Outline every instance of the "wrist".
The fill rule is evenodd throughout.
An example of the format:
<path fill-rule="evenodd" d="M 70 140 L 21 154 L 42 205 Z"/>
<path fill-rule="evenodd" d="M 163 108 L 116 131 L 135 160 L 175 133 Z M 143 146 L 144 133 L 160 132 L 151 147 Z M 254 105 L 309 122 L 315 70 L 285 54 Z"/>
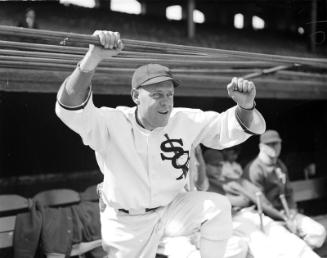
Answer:
<path fill-rule="evenodd" d="M 250 111 L 254 110 L 256 106 L 256 102 L 254 100 L 253 103 L 250 107 L 243 107 L 239 104 L 237 102 L 237 105 L 240 109 L 248 111 Z"/>
<path fill-rule="evenodd" d="M 97 55 L 92 53 L 93 52 L 89 51 L 87 53 L 81 61 L 79 66 L 81 71 L 86 73 L 94 71 L 98 65 L 101 61 L 101 58 L 97 57 Z"/>
<path fill-rule="evenodd" d="M 284 222 L 287 222 L 289 219 L 283 211 L 279 211 L 280 214 Z"/>
<path fill-rule="evenodd" d="M 79 71 L 80 72 L 84 74 L 87 74 L 95 72 L 93 71 L 95 70 L 82 65 L 80 61 L 77 65 L 77 67 Z"/>

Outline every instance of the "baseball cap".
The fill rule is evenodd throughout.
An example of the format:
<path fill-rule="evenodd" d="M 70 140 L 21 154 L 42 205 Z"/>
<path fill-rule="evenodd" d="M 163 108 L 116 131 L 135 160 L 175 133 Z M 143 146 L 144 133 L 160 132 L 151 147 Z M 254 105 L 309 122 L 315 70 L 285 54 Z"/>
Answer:
<path fill-rule="evenodd" d="M 280 142 L 283 140 L 280 137 L 279 133 L 277 131 L 273 130 L 268 130 L 260 136 L 260 142 L 263 143 L 267 143 Z"/>
<path fill-rule="evenodd" d="M 158 64 L 149 64 L 138 67 L 135 71 L 132 78 L 132 88 L 135 89 L 139 88 L 141 86 L 153 84 L 161 82 L 170 80 L 173 82 L 174 86 L 175 87 L 179 86 L 179 84 L 173 77 L 168 67 L 163 66 Z"/>

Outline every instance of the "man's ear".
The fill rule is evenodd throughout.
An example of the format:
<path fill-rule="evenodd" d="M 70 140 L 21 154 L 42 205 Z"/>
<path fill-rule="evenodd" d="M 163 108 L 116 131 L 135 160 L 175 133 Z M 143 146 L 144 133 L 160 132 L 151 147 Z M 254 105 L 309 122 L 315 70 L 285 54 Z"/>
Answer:
<path fill-rule="evenodd" d="M 139 91 L 136 89 L 132 89 L 131 91 L 131 95 L 132 99 L 137 106 L 139 103 Z"/>

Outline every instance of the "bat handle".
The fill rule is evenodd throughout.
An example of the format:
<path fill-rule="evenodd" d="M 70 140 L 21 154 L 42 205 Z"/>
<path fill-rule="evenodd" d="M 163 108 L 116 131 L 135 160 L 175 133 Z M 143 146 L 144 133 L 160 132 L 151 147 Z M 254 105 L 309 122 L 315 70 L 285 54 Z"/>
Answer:
<path fill-rule="evenodd" d="M 256 191 L 256 202 L 259 216 L 260 220 L 260 228 L 262 232 L 264 232 L 263 219 L 262 201 L 261 198 L 262 194 L 259 190 L 257 193 Z"/>
<path fill-rule="evenodd" d="M 288 219 L 290 218 L 290 212 L 286 199 L 284 194 L 280 194 L 279 197 L 281 201 L 282 205 Z"/>

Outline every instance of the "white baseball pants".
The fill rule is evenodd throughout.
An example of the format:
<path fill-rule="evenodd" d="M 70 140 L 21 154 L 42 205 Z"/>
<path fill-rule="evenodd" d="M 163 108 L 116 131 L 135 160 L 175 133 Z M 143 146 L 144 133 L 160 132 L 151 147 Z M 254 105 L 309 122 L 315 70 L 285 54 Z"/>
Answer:
<path fill-rule="evenodd" d="M 160 241 L 163 236 L 173 237 L 178 236 L 189 235 L 196 231 L 200 230 L 201 237 L 211 240 L 227 240 L 231 235 L 232 230 L 231 209 L 230 204 L 226 197 L 215 193 L 203 192 L 195 192 L 180 193 L 168 206 L 140 215 L 131 215 L 120 212 L 107 206 L 105 210 L 101 213 L 102 238 L 104 250 L 108 252 L 108 257 L 123 258 L 154 258 Z"/>

